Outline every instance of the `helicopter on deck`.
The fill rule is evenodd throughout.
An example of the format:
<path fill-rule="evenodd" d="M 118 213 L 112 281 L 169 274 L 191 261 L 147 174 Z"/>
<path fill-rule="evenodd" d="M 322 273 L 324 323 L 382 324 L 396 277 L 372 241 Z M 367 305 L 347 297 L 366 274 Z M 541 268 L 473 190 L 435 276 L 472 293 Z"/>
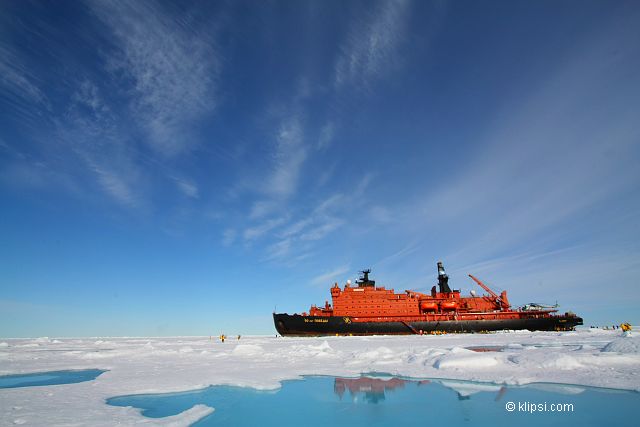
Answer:
<path fill-rule="evenodd" d="M 557 302 L 553 305 L 546 305 L 538 303 L 529 303 L 522 306 L 521 309 L 523 311 L 536 311 L 552 309 L 553 310 L 558 308 L 559 306 Z"/>

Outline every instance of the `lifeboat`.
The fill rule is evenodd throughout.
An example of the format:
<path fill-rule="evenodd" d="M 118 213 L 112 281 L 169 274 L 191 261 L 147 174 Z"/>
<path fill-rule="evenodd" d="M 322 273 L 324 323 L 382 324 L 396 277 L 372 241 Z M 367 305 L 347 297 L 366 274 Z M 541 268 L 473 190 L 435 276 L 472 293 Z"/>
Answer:
<path fill-rule="evenodd" d="M 458 305 L 459 304 L 455 301 L 444 301 L 440 303 L 440 306 L 442 310 L 453 310 L 457 309 Z"/>
<path fill-rule="evenodd" d="M 436 311 L 438 307 L 438 303 L 431 301 L 421 301 L 420 304 L 420 309 L 423 311 Z"/>

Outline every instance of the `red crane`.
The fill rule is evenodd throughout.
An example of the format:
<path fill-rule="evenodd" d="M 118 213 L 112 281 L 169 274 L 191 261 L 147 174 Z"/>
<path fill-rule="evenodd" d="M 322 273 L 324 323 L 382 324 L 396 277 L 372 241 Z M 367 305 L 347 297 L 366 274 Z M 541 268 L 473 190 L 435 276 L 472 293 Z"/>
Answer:
<path fill-rule="evenodd" d="M 503 300 L 500 296 L 493 291 L 481 281 L 477 278 L 470 274 L 469 273 L 469 277 L 473 280 L 481 287 L 486 291 L 499 303 L 501 307 L 505 308 L 509 308 L 509 304 L 504 302 Z"/>

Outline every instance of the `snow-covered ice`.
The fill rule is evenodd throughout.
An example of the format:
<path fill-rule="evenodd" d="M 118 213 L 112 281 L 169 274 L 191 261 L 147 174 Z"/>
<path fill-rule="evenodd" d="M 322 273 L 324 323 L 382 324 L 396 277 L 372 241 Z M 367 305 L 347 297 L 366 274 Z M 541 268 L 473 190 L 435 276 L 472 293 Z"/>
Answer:
<path fill-rule="evenodd" d="M 49 425 L 73 424 L 104 425 L 123 424 L 188 425 L 211 413 L 214 409 L 201 404 L 175 416 L 159 419 L 144 418 L 136 409 L 106 405 L 106 398 L 122 395 L 192 390 L 218 384 L 246 386 L 261 389 L 278 389 L 282 380 L 298 378 L 303 375 L 357 376 L 362 373 L 381 372 L 408 377 L 479 381 L 498 384 L 516 384 L 539 383 L 541 387 L 551 387 L 556 383 L 590 386 L 607 387 L 640 391 L 640 336 L 622 337 L 619 331 L 587 329 L 574 332 L 520 332 L 488 334 L 462 334 L 437 336 L 284 338 L 266 337 L 244 337 L 239 341 L 230 338 L 224 343 L 205 337 L 152 338 L 8 339 L 0 341 L 0 375 L 91 368 L 109 370 L 93 381 L 74 384 L 6 389 L 0 390 L 0 425 Z M 501 351 L 472 352 L 469 348 L 482 347 Z"/>

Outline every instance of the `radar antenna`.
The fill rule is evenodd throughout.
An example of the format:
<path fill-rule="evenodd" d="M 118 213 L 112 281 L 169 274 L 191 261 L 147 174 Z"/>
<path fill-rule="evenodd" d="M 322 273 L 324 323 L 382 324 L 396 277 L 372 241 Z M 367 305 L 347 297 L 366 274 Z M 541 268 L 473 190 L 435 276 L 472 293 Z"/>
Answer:
<path fill-rule="evenodd" d="M 369 279 L 369 274 L 371 273 L 371 269 L 365 269 L 359 272 L 363 275 L 355 282 L 357 283 L 359 287 L 370 287 L 375 286 L 375 281 Z"/>

